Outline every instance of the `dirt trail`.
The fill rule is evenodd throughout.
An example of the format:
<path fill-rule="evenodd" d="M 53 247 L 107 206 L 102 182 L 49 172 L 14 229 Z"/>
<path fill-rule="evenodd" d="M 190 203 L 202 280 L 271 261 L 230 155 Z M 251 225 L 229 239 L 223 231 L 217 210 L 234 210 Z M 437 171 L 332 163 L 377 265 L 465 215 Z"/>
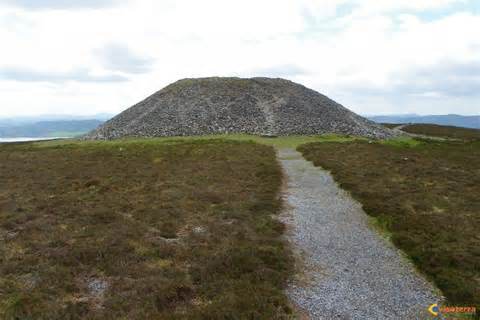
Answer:
<path fill-rule="evenodd" d="M 302 259 L 305 269 L 303 279 L 298 279 L 288 287 L 288 295 L 297 306 L 311 319 L 429 319 L 427 307 L 442 300 L 435 289 L 416 272 L 414 268 L 391 243 L 383 238 L 370 227 L 367 216 L 359 204 L 337 185 L 330 174 L 306 161 L 299 152 L 289 149 L 279 150 L 279 158 L 288 179 L 288 184 L 285 196 L 289 209 L 284 215 L 289 229 L 287 236 Z"/>

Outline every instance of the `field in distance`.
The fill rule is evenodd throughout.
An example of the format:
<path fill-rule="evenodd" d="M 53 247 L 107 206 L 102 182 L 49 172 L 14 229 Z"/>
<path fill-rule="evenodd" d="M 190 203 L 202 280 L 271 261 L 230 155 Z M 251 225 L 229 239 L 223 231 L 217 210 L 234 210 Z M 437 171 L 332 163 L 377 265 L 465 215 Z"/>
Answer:
<path fill-rule="evenodd" d="M 100 143 L 64 143 L 56 142 L 0 145 L 0 220 L 0 319 L 217 319 L 240 318 L 271 319 L 288 317 L 292 312 L 282 290 L 293 268 L 291 255 L 282 238 L 284 226 L 273 217 L 279 212 L 281 204 L 278 194 L 281 183 L 281 172 L 272 147 L 246 142 L 218 140 L 184 140 L 165 142 L 147 141 Z"/>
<path fill-rule="evenodd" d="M 458 127 L 450 126 L 445 126 L 430 124 L 412 124 L 403 128 L 402 130 L 409 133 L 424 135 L 428 136 L 441 137 L 462 140 L 480 140 L 480 129 L 474 129 Z"/>
<path fill-rule="evenodd" d="M 402 131 L 409 133 L 422 135 L 427 136 L 446 138 L 452 139 L 463 140 L 480 140 L 480 129 L 475 129 L 467 128 L 451 126 L 447 126 L 432 124 L 392 124 L 386 123 L 382 125 L 392 129 L 400 127 Z"/>

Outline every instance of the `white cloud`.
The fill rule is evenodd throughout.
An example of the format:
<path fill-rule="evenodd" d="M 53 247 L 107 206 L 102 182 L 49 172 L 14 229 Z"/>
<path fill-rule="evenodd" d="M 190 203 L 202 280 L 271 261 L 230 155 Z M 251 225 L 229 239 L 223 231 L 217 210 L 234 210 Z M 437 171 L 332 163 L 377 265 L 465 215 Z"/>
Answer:
<path fill-rule="evenodd" d="M 41 70 L 33 70 L 21 68 L 4 68 L 0 70 L 0 80 L 14 81 L 19 82 L 36 82 L 59 83 L 64 83 L 69 81 L 80 82 L 108 83 L 113 82 L 123 82 L 128 80 L 126 77 L 115 74 L 93 74 L 86 69 L 77 69 L 64 72 L 56 72 Z"/>
<path fill-rule="evenodd" d="M 141 56 L 131 51 L 131 49 L 124 45 L 120 44 L 109 44 L 96 51 L 97 55 L 105 68 L 112 71 L 121 71 L 119 72 L 138 74 L 145 73 L 150 71 L 153 65 L 154 60 L 151 58 Z"/>
<path fill-rule="evenodd" d="M 63 9 L 94 8 L 99 8 L 111 6 L 117 4 L 118 0 L 3 0 L 0 5 L 22 8 L 41 10 Z"/>
<path fill-rule="evenodd" d="M 406 10 L 410 9 L 419 11 L 420 10 L 426 10 L 431 9 L 442 8 L 450 5 L 457 4 L 465 3 L 468 1 L 462 0 L 420 0 L 412 1 L 394 0 L 380 1 L 374 0 L 370 0 L 369 3 L 363 1 L 367 7 L 367 5 L 373 8 L 378 7 L 384 10 L 397 10 L 401 9 Z"/>
<path fill-rule="evenodd" d="M 393 0 L 288 0 L 238 1 L 148 0 L 105 2 L 99 7 L 92 2 L 63 2 L 47 1 L 39 10 L 37 1 L 13 1 L 0 12 L 0 38 L 3 44 L 0 53 L 0 114 L 65 112 L 78 113 L 118 112 L 171 82 L 180 78 L 212 75 L 239 76 L 266 75 L 286 77 L 302 83 L 330 96 L 356 111 L 363 113 L 401 112 L 415 105 L 415 113 L 437 113 L 438 109 L 432 106 L 439 95 L 446 97 L 442 111 L 476 113 L 480 98 L 452 96 L 451 84 L 429 81 L 439 75 L 419 75 L 416 70 L 431 70 L 447 61 L 452 69 L 476 64 L 480 55 L 480 16 L 468 9 L 467 0 L 419 0 L 415 1 Z M 464 77 L 454 81 L 457 94 L 462 92 L 461 87 L 474 88 L 472 77 Z M 422 14 L 447 9 L 444 14 L 432 19 L 423 19 Z M 103 81 L 102 85 L 91 84 L 96 78 Z M 117 82 L 121 77 L 131 79 L 127 82 Z M 28 83 L 41 79 L 45 83 Z M 407 91 L 405 83 L 412 84 Z M 448 75 L 457 74 L 450 69 Z M 419 85 L 423 81 L 431 85 Z M 451 109 L 446 106 L 450 99 Z"/>

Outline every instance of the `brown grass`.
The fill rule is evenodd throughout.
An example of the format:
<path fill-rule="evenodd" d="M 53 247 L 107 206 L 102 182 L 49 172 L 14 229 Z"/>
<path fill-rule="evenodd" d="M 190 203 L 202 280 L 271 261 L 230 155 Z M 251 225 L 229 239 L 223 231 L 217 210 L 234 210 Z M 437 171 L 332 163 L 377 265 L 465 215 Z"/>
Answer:
<path fill-rule="evenodd" d="M 391 234 L 393 242 L 406 252 L 419 269 L 431 278 L 445 294 L 451 304 L 480 306 L 480 141 L 472 142 L 438 142 L 430 141 L 411 143 L 370 143 L 357 141 L 342 143 L 315 143 L 304 145 L 299 148 L 305 157 L 316 165 L 331 171 L 337 181 L 362 203 L 367 213 L 375 217 L 378 223 Z"/>
<path fill-rule="evenodd" d="M 465 128 L 452 126 L 445 126 L 430 124 L 412 124 L 403 128 L 402 130 L 409 133 L 419 134 L 423 135 L 456 139 L 465 140 L 480 140 L 480 130 L 476 129 Z"/>
<path fill-rule="evenodd" d="M 60 145 L 38 148 L 31 144 L 0 145 L 0 319 L 284 319 L 290 317 L 291 310 L 282 290 L 293 267 L 290 253 L 281 237 L 285 227 L 274 218 L 282 204 L 277 195 L 281 184 L 281 173 L 273 148 L 252 143 L 217 140 L 162 143 L 149 142 Z"/>
<path fill-rule="evenodd" d="M 386 123 L 382 123 L 380 124 L 390 129 L 393 129 L 402 125 L 403 124 L 398 124 Z"/>

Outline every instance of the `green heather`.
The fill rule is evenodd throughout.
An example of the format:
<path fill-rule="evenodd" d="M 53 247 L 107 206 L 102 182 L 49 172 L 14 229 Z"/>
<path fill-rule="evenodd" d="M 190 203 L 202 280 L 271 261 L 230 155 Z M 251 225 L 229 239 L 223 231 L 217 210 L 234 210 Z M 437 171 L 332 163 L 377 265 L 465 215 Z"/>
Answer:
<path fill-rule="evenodd" d="M 403 138 L 379 143 L 367 143 L 363 141 L 355 141 L 344 143 L 310 143 L 299 147 L 305 158 L 330 171 L 341 187 L 349 191 L 360 202 L 367 213 L 372 216 L 372 225 L 379 230 L 405 252 L 417 267 L 441 289 L 451 305 L 473 305 L 480 306 L 480 240 L 479 236 L 480 223 L 480 140 L 467 142 L 457 141 L 414 140 Z"/>

